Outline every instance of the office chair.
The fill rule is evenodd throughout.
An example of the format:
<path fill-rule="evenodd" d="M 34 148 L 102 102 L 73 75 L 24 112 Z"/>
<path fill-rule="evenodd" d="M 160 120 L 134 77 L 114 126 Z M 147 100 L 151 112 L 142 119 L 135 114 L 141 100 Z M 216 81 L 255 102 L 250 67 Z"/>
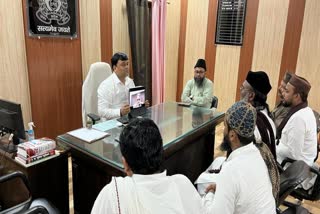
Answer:
<path fill-rule="evenodd" d="M 211 107 L 209 108 L 214 108 L 212 107 L 217 108 L 218 104 L 218 98 L 215 96 L 213 96 L 212 99 Z"/>
<path fill-rule="evenodd" d="M 85 117 L 89 116 L 93 121 L 94 122 L 100 118 L 96 115 L 98 115 L 97 100 L 97 90 L 101 82 L 104 80 L 112 74 L 111 68 L 109 64 L 104 62 L 97 62 L 90 65 L 89 71 L 85 80 L 82 86 L 82 115 L 83 127 L 86 127 L 87 118 Z"/>
<path fill-rule="evenodd" d="M 29 183 L 27 178 L 23 173 L 19 171 L 17 171 L 4 175 L 0 177 L 0 184 L 7 182 L 13 181 L 15 179 L 21 180 L 28 192 L 28 198 L 25 200 L 19 203 L 9 207 L 5 204 L 3 205 L 2 210 L 0 208 L 0 214 L 12 214 L 16 213 L 23 214 L 60 214 L 59 210 L 53 205 L 50 202 L 43 198 L 33 200 L 32 197 Z M 4 197 L 11 202 L 15 200 L 10 197 L 14 197 L 13 195 L 8 194 Z M 16 189 L 13 186 L 12 189 Z"/>
<path fill-rule="evenodd" d="M 305 162 L 300 160 L 301 161 L 295 161 L 287 168 L 280 174 L 280 185 L 279 198 L 277 202 L 277 213 L 285 214 L 296 213 L 309 213 L 306 209 L 298 205 L 293 204 L 285 201 L 286 198 L 289 194 L 293 192 L 296 187 L 300 184 L 310 175 L 310 171 L 309 167 Z M 279 207 L 282 204 L 289 208 L 284 211 L 281 211 Z"/>

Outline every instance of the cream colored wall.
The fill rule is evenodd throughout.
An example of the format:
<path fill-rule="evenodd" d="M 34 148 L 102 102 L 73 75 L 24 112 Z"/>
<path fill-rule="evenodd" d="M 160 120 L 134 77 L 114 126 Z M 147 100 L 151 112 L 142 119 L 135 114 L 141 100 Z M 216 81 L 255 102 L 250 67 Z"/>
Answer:
<path fill-rule="evenodd" d="M 288 10 L 289 0 L 260 0 L 259 5 L 255 39 L 253 56 L 252 67 L 253 70 L 262 70 L 267 72 L 269 77 L 270 83 L 273 87 L 268 96 L 268 103 L 271 109 L 275 106 L 277 91 L 278 79 L 279 77 L 282 54 L 286 24 Z"/>
<path fill-rule="evenodd" d="M 236 95 L 236 91 L 238 75 L 238 71 L 240 56 L 240 47 L 236 46 L 218 45 L 216 49 L 216 61 L 215 68 L 214 91 L 214 95 L 218 97 L 219 101 L 218 106 L 218 110 L 223 112 L 227 110 L 235 101 Z"/>
<path fill-rule="evenodd" d="M 22 112 L 25 125 L 31 121 L 31 108 L 29 87 L 28 80 L 28 74 L 26 56 L 25 41 L 22 8 L 22 0 L 12 0 L 10 3 L 10 9 L 8 9 L 8 2 L 4 1 L 0 1 L 0 24 L 1 28 L 0 39 L 0 48 L 1 52 L 0 57 L 0 98 L 22 104 Z"/>
<path fill-rule="evenodd" d="M 84 81 L 89 69 L 90 65 L 95 62 L 101 61 L 101 49 L 100 26 L 100 0 L 91 0 L 89 1 L 79 1 L 80 19 L 80 23 L 81 45 L 82 65 L 83 81 Z"/>
<path fill-rule="evenodd" d="M 312 87 L 308 99 L 310 106 L 319 112 L 320 110 L 320 101 L 319 97 L 320 85 L 320 76 L 319 78 L 320 70 L 320 30 L 319 26 L 320 20 L 320 0 L 307 0 L 306 3 L 304 15 L 304 19 L 299 50 L 296 72 L 297 75 L 301 75 L 309 81 Z"/>
<path fill-rule="evenodd" d="M 206 35 L 207 31 L 208 12 L 209 0 L 201 0 L 201 3 L 199 3 L 199 0 L 189 0 L 188 3 L 187 17 L 186 32 L 185 50 L 184 67 L 184 72 L 183 85 L 185 86 L 188 80 L 192 79 L 194 75 L 193 69 L 196 62 L 198 58 L 205 58 Z"/>
<path fill-rule="evenodd" d="M 166 60 L 165 69 L 165 101 L 176 101 L 177 85 L 178 63 L 179 38 L 180 24 L 180 8 L 181 0 L 170 0 L 170 4 L 167 4 L 166 30 L 165 41 L 165 62 Z"/>
<path fill-rule="evenodd" d="M 112 29 L 111 28 L 109 29 L 113 31 L 112 32 L 113 44 L 113 53 L 118 52 L 123 52 L 128 54 L 129 55 L 131 51 L 130 50 L 130 42 L 129 37 L 128 22 L 126 4 L 126 0 L 113 0 L 112 3 Z"/>

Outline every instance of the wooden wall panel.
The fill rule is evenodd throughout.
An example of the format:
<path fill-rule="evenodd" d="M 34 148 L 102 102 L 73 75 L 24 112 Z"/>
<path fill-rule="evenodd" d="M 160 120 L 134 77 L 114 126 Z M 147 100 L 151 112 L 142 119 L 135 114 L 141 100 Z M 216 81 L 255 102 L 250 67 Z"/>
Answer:
<path fill-rule="evenodd" d="M 100 0 L 100 24 L 101 30 L 100 28 L 101 36 L 101 61 L 107 62 L 107 63 L 111 64 L 110 60 L 112 56 L 113 52 L 112 43 L 113 39 L 112 38 L 112 31 L 113 27 L 112 22 L 112 0 Z"/>
<path fill-rule="evenodd" d="M 26 55 L 23 20 L 22 7 L 22 2 L 19 0 L 15 0 L 9 2 L 10 8 L 8 10 L 8 2 L 4 1 L 0 1 L 0 24 L 1 28 L 0 39 L 0 48 L 1 52 L 0 57 L 0 98 L 12 101 L 21 104 L 24 122 L 27 128 L 26 124 L 31 121 L 31 111 L 30 96 L 28 80 L 28 73 L 26 59 Z"/>
<path fill-rule="evenodd" d="M 252 70 L 262 70 L 267 72 L 270 80 L 270 82 L 273 88 L 268 95 L 268 103 L 271 109 L 275 106 L 275 104 L 277 93 L 277 88 L 281 62 L 282 50 L 284 42 L 285 29 L 287 17 L 288 10 L 289 0 L 260 0 L 258 14 L 256 31 L 252 66 Z"/>
<path fill-rule="evenodd" d="M 208 20 L 208 12 L 209 0 L 202 0 L 200 5 L 199 0 L 189 0 L 188 3 L 187 21 L 186 30 L 185 54 L 184 67 L 183 83 L 183 87 L 186 85 L 187 81 L 193 78 L 194 74 L 193 69 L 194 71 L 194 66 L 198 58 L 205 58 L 206 36 L 207 30 L 206 28 Z"/>
<path fill-rule="evenodd" d="M 180 0 L 171 0 L 169 5 L 168 3 L 167 6 L 166 28 L 165 43 L 165 63 L 166 61 L 165 70 L 165 96 L 164 101 L 176 101 L 177 88 L 178 66 L 178 58 L 179 40 L 180 18 Z"/>
<path fill-rule="evenodd" d="M 126 6 L 126 0 L 118 0 L 116 1 L 112 1 L 112 26 L 113 26 L 111 30 L 112 30 L 113 45 L 113 53 L 120 52 L 118 51 L 122 52 L 127 53 L 129 57 L 131 51 L 130 48 L 130 43 L 128 26 L 128 22 Z M 108 63 L 110 63 L 110 58 Z"/>
<path fill-rule="evenodd" d="M 320 70 L 320 65 L 319 61 L 320 57 L 320 30 L 319 26 L 320 14 L 320 1 L 316 0 L 307 0 L 305 7 L 304 18 L 301 37 L 299 52 L 297 63 L 296 74 L 302 76 L 308 80 L 312 86 L 308 99 L 309 105 L 316 110 L 320 112 L 320 101 L 319 97 L 320 85 L 320 80 L 319 76 Z"/>
<path fill-rule="evenodd" d="M 216 57 L 215 74 L 214 95 L 218 96 L 219 102 L 218 107 L 219 111 L 225 111 L 235 102 L 236 92 L 236 88 L 238 76 L 238 71 L 240 56 L 240 51 L 241 47 L 237 46 L 218 45 L 216 49 Z"/>
<path fill-rule="evenodd" d="M 278 82 L 278 85 L 280 85 L 284 75 L 286 71 L 295 72 L 300 42 L 305 6 L 305 0 L 301 0 L 299 1 L 290 1 L 289 3 L 288 16 L 286 25 L 286 29 L 283 50 L 280 71 Z M 279 101 L 279 96 L 277 96 L 277 101 Z"/>
<path fill-rule="evenodd" d="M 258 11 L 259 5 L 259 0 L 248 0 L 247 3 L 245 26 L 243 42 L 241 49 L 240 55 L 240 59 L 238 71 L 238 78 L 236 90 L 236 100 L 240 100 L 240 87 L 246 78 L 248 72 L 251 68 L 253 55 L 253 52 L 255 37 L 257 18 Z"/>
<path fill-rule="evenodd" d="M 183 88 L 184 82 L 184 77 L 183 79 L 184 73 L 184 66 L 185 54 L 186 34 L 187 17 L 188 5 L 188 1 L 181 1 L 180 12 L 180 20 L 179 39 L 178 58 L 178 70 L 177 89 L 176 100 L 179 101 L 181 100 L 181 96 Z"/>
<path fill-rule="evenodd" d="M 81 56 L 81 47 L 80 34 L 77 39 L 43 38 L 39 39 L 30 37 L 25 34 L 28 69 L 32 111 L 33 120 L 36 126 L 35 133 L 37 138 L 45 136 L 53 138 L 68 131 L 81 127 L 81 95 L 82 79 Z M 24 10 L 24 22 L 26 26 L 26 11 Z"/>
<path fill-rule="evenodd" d="M 206 77 L 213 81 L 214 79 L 215 62 L 216 56 L 215 34 L 216 32 L 216 19 L 217 15 L 218 1 L 214 0 L 209 0 L 208 13 L 207 29 L 206 42 L 206 47 L 205 54 L 206 64 L 207 68 Z"/>
<path fill-rule="evenodd" d="M 82 67 L 83 79 L 84 81 L 90 66 L 93 62 L 101 61 L 101 49 L 100 26 L 100 0 L 92 0 L 88 1 L 79 1 L 81 33 L 81 45 Z"/>

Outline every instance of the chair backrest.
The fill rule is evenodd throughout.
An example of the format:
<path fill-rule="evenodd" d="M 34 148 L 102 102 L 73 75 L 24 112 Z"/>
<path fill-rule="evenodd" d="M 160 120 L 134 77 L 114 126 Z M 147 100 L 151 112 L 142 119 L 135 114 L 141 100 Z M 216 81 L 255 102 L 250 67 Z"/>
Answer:
<path fill-rule="evenodd" d="M 212 107 L 217 108 L 218 104 L 218 98 L 215 96 L 213 96 L 212 99 L 211 108 L 214 108 Z"/>
<path fill-rule="evenodd" d="M 278 206 L 282 203 L 289 194 L 301 183 L 308 177 L 310 176 L 310 168 L 304 161 L 300 160 L 294 162 L 280 174 L 280 190 L 279 195 Z"/>
<path fill-rule="evenodd" d="M 111 75 L 112 73 L 111 68 L 109 64 L 104 62 L 97 62 L 90 65 L 89 71 L 84 82 L 82 86 L 82 120 L 84 128 L 86 125 L 86 115 L 89 113 L 98 114 L 97 103 L 97 90 L 101 82 Z"/>

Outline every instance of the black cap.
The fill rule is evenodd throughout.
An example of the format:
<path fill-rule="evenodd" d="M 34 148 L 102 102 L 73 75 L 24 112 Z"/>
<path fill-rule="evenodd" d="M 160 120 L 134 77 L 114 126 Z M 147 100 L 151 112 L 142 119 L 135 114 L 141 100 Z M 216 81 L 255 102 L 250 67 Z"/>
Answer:
<path fill-rule="evenodd" d="M 269 81 L 268 75 L 263 71 L 259 71 L 253 72 L 254 71 L 249 71 L 246 79 L 249 84 L 256 90 L 260 92 L 265 95 L 267 95 L 272 88 Z"/>
<path fill-rule="evenodd" d="M 204 68 L 204 70 L 208 70 L 206 68 L 206 63 L 204 59 L 198 59 L 197 63 L 195 64 L 194 68 L 199 67 Z"/>

